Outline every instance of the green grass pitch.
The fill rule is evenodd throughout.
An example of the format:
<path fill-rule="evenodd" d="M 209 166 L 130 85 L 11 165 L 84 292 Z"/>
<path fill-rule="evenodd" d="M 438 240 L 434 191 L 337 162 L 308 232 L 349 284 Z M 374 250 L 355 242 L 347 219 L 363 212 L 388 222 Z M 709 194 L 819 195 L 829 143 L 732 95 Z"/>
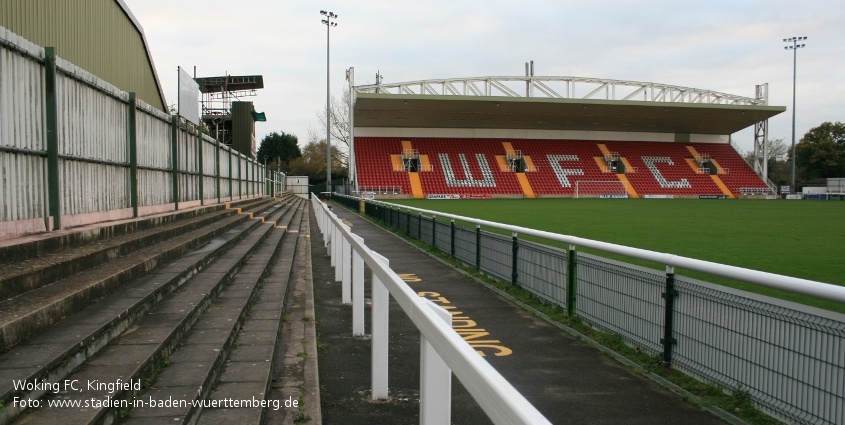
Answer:
<path fill-rule="evenodd" d="M 637 199 L 493 199 L 489 200 L 405 200 L 389 202 L 548 231 L 774 273 L 845 286 L 845 202 L 834 201 Z M 845 313 L 845 305 L 691 272 L 675 271 L 700 279 Z M 597 254 L 662 269 L 661 266 L 595 252 Z"/>

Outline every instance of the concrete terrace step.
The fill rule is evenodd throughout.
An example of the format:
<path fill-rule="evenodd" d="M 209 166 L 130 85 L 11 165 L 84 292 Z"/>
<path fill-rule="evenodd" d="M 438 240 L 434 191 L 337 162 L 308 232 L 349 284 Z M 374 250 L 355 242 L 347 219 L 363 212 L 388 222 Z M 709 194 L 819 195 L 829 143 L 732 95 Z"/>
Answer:
<path fill-rule="evenodd" d="M 119 380 L 126 382 L 134 379 L 142 382 L 152 377 L 194 322 L 200 317 L 222 288 L 259 247 L 275 226 L 257 219 L 216 239 L 207 247 L 195 251 L 174 263 L 195 261 L 207 254 L 200 251 L 216 251 L 225 243 L 235 242 L 234 246 L 210 265 L 197 273 L 195 268 L 188 276 L 183 276 L 181 286 L 177 289 L 172 284 L 170 291 L 161 291 L 157 279 L 142 279 L 92 307 L 102 305 L 91 316 L 112 316 L 122 323 L 118 326 L 111 326 L 108 337 L 89 343 L 86 355 L 78 356 L 65 371 L 48 378 L 57 382 L 63 379 L 78 380 L 84 391 L 76 392 L 71 390 L 46 394 L 43 407 L 31 410 L 19 418 L 19 423 L 112 423 L 123 409 L 113 409 L 108 406 L 95 408 L 47 407 L 47 402 L 59 400 L 88 400 L 106 397 L 117 400 L 133 396 L 133 390 L 124 388 L 112 393 L 102 389 L 88 391 L 87 382 L 113 383 Z M 68 331 L 88 321 L 83 314 L 68 322 Z M 266 217 L 271 220 L 284 212 L 285 207 L 280 207 Z M 173 270 L 161 270 L 169 276 L 178 274 L 183 265 Z M 132 307 L 124 300 L 134 295 L 136 301 Z M 123 315 L 133 315 L 135 320 L 119 320 Z M 27 394 L 28 397 L 36 398 L 45 394 Z M 90 321 L 101 322 L 104 317 L 98 317 Z M 239 238 L 235 233 L 242 235 L 252 229 L 246 236 Z"/>
<path fill-rule="evenodd" d="M 40 331 L 112 292 L 131 280 L 145 275 L 160 265 L 165 264 L 250 219 L 248 214 L 239 214 L 220 220 L 209 226 L 194 230 L 132 253 L 49 285 L 34 289 L 11 299 L 0 301 L 0 352 L 6 351 L 21 342 L 35 335 Z M 270 200 L 255 204 L 254 214 L 279 204 Z"/>
<path fill-rule="evenodd" d="M 298 208 L 297 214 L 290 223 L 290 234 L 283 239 L 280 251 L 288 254 L 276 259 L 263 281 L 256 300 L 251 307 L 225 363 L 225 367 L 206 400 L 221 400 L 226 399 L 249 400 L 254 399 L 272 401 L 269 396 L 273 373 L 273 366 L 281 330 L 282 318 L 286 301 L 293 263 L 304 225 L 303 218 L 308 212 L 304 205 Z M 235 408 L 212 407 L 202 409 L 197 423 L 201 425 L 224 424 L 260 424 L 264 422 L 266 408 Z M 301 343 L 297 340 L 296 345 L 301 347 Z M 282 404 L 279 409 L 286 409 Z"/>
<path fill-rule="evenodd" d="M 48 380 L 56 383 L 130 326 L 171 292 L 175 290 L 201 269 L 235 245 L 251 230 L 259 226 L 266 213 L 255 219 L 244 222 L 212 239 L 201 247 L 185 254 L 176 260 L 143 277 L 128 283 L 103 300 L 89 305 L 79 312 L 56 324 L 34 337 L 0 355 L 0 400 L 6 407 L 0 410 L 0 424 L 5 424 L 22 411 L 12 407 L 13 397 L 38 398 L 45 394 L 44 388 L 24 391 L 15 391 L 12 384 L 13 379 L 31 382 Z M 283 207 L 279 206 L 274 211 L 281 211 Z"/>
<path fill-rule="evenodd" d="M 99 239 L 83 245 L 12 263 L 0 264 L 0 300 L 8 299 L 34 289 L 74 275 L 88 269 L 110 261 L 156 243 L 205 226 L 219 220 L 237 214 L 237 209 L 232 207 L 171 221 L 147 229 L 137 230 L 118 236 Z M 255 201 L 240 207 L 244 208 L 259 205 Z M 257 202 L 266 204 L 273 201 L 265 198 Z"/>
<path fill-rule="evenodd" d="M 193 208 L 185 210 L 167 212 L 143 217 L 96 224 L 0 240 L 0 263 L 8 264 L 57 252 L 67 249 L 86 245 L 90 243 L 115 237 L 212 212 L 230 208 L 247 208 L 250 204 L 271 198 L 264 196 L 248 199 Z"/>
<path fill-rule="evenodd" d="M 195 423 L 198 415 L 205 411 L 199 406 L 192 406 L 194 401 L 208 399 L 226 364 L 227 370 L 222 374 L 224 381 L 229 373 L 238 375 L 239 380 L 263 380 L 264 387 L 249 395 L 260 398 L 266 393 L 286 290 L 286 278 L 283 285 L 271 273 L 277 271 L 278 264 L 291 263 L 298 233 L 277 229 L 262 245 L 260 251 L 253 256 L 221 293 L 161 370 L 149 388 L 138 395 L 137 399 L 148 404 L 151 399 L 185 401 L 185 405 L 166 408 L 146 406 L 133 408 L 124 424 L 140 424 L 157 421 L 164 422 Z M 298 226 L 304 211 L 300 201 L 279 223 L 280 226 Z M 237 336 L 239 345 L 250 344 L 248 350 L 238 350 L 234 342 Z M 261 409 L 238 409 L 245 413 L 260 414 Z M 232 359 L 247 362 L 233 367 Z M 247 424 L 239 419 L 227 423 Z"/>

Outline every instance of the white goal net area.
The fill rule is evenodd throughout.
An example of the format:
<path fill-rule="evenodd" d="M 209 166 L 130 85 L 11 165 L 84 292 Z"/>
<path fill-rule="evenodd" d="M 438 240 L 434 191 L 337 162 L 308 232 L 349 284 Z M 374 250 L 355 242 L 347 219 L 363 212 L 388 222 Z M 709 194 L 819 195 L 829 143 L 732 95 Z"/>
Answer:
<path fill-rule="evenodd" d="M 628 198 L 628 193 L 627 186 L 628 182 L 618 180 L 596 181 L 580 180 L 575 182 L 575 189 L 574 198 Z"/>

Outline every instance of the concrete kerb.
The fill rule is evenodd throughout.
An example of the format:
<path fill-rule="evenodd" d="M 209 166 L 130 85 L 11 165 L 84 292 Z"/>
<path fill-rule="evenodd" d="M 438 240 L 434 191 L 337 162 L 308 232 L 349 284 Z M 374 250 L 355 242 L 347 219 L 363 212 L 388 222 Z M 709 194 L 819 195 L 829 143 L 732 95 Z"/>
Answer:
<path fill-rule="evenodd" d="M 281 332 L 281 337 L 275 358 L 274 382 L 270 389 L 270 396 L 286 401 L 289 397 L 299 401 L 298 408 L 269 412 L 265 419 L 266 423 L 303 424 L 317 425 L 322 423 L 315 310 L 310 240 L 310 217 L 311 209 L 307 202 L 302 204 L 303 215 L 297 232 L 290 233 L 290 235 L 307 239 L 298 241 L 295 250 L 294 262 L 291 266 L 288 293 Z"/>
<path fill-rule="evenodd" d="M 745 421 L 716 406 L 706 405 L 700 398 L 668 380 L 645 369 L 641 366 L 620 354 L 570 327 L 553 319 L 544 313 L 519 300 L 471 274 L 430 253 L 393 231 L 385 228 L 382 223 L 372 220 L 369 216 L 350 209 L 341 204 L 336 204 L 381 228 L 403 242 L 424 253 L 444 265 L 458 272 L 496 294 L 506 299 L 550 324 L 606 354 L 622 364 L 670 391 L 682 397 L 691 400 L 697 405 L 732 425 L 748 425 Z"/>
<path fill-rule="evenodd" d="M 303 398 L 306 413 L 311 419 L 312 424 L 322 424 L 318 360 L 314 298 L 313 279 L 311 265 L 311 243 L 303 243 L 298 250 L 304 251 L 302 257 L 307 263 L 305 281 L 305 289 L 306 299 L 305 314 L 313 319 L 305 323 L 305 351 L 307 355 L 305 361 Z M 311 236 L 310 219 L 311 209 L 306 206 L 306 210 L 303 214 L 304 224 L 306 228 L 305 234 Z"/>

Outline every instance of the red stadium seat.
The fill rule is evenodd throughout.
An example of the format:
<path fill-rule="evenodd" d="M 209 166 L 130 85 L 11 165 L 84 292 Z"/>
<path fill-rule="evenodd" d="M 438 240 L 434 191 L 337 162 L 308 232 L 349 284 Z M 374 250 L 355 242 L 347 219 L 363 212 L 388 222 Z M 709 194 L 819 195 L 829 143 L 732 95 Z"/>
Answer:
<path fill-rule="evenodd" d="M 361 190 L 389 190 L 393 188 L 405 194 L 412 193 L 408 173 L 393 170 L 391 155 L 401 153 L 403 140 L 410 141 L 414 149 L 422 155 L 427 155 L 433 170 L 418 173 L 425 194 L 495 195 L 505 194 L 519 195 L 524 193 L 515 173 L 501 171 L 495 156 L 506 154 L 502 142 L 510 142 L 514 149 L 531 158 L 538 170 L 525 173 L 535 194 L 554 194 L 573 195 L 578 181 L 617 181 L 615 173 L 604 172 L 593 158 L 604 156 L 598 145 L 603 143 L 609 151 L 619 153 L 636 171 L 625 174 L 633 189 L 639 194 L 684 195 L 723 194 L 721 190 L 708 174 L 699 174 L 686 161 L 693 156 L 686 146 L 691 145 L 701 154 L 707 154 L 728 172 L 719 176 L 730 191 L 736 195 L 746 189 L 766 190 L 767 186 L 751 169 L 729 144 L 572 140 L 426 138 L 356 137 L 355 142 L 358 176 Z M 447 165 L 441 158 L 448 159 L 449 174 L 446 169 Z M 468 168 L 469 176 L 464 170 L 463 160 Z"/>

